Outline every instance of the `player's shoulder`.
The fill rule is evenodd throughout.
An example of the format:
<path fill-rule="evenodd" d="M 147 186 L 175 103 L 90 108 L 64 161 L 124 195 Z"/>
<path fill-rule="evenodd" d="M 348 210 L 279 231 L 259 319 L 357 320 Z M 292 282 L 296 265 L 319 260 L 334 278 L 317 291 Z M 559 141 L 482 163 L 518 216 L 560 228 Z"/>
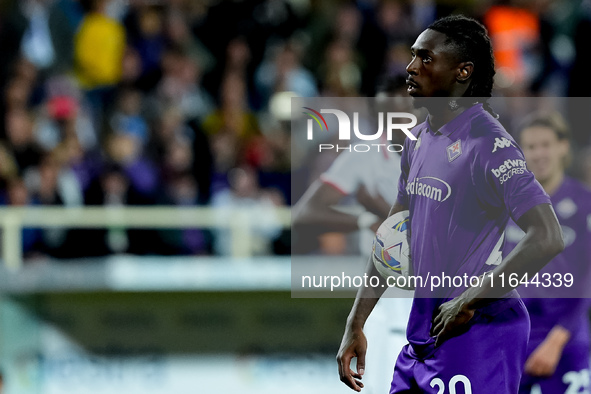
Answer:
<path fill-rule="evenodd" d="M 404 143 L 403 154 L 411 152 L 415 150 L 416 145 L 420 143 L 421 134 L 429 129 L 427 118 L 424 121 L 418 124 L 408 131 L 416 138 L 413 139 L 406 137 Z"/>
<path fill-rule="evenodd" d="M 491 159 L 495 156 L 512 156 L 515 154 L 520 157 L 522 155 L 521 150 L 514 138 L 510 135 L 502 124 L 488 112 L 483 110 L 471 118 L 470 122 L 469 140 L 474 154 Z"/>
<path fill-rule="evenodd" d="M 426 118 L 424 121 L 416 125 L 412 128 L 410 129 L 410 133 L 416 137 L 418 137 L 424 130 L 425 132 L 427 128 L 428 130 L 428 122 Z"/>
<path fill-rule="evenodd" d="M 512 136 L 507 131 L 500 121 L 491 115 L 488 111 L 483 110 L 476 113 L 470 120 L 470 130 L 469 134 L 475 143 L 485 144 L 491 141 L 493 142 L 497 139 L 502 139 L 504 138 L 510 141 L 515 142 Z"/>

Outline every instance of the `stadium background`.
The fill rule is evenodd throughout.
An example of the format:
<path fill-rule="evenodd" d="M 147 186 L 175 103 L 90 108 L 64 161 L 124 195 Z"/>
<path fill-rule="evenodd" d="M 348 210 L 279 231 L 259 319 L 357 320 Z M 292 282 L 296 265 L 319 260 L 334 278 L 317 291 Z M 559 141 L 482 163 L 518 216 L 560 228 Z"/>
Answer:
<path fill-rule="evenodd" d="M 279 0 L 225 1 L 189 0 L 145 1 L 4 0 L 0 4 L 0 210 L 0 222 L 7 237 L 10 207 L 28 208 L 40 218 L 49 207 L 118 209 L 125 206 L 196 208 L 212 222 L 199 228 L 127 228 L 119 223 L 104 228 L 28 227 L 21 232 L 23 264 L 18 261 L 0 270 L 0 365 L 5 393 L 204 393 L 349 392 L 338 380 L 334 359 L 351 300 L 291 300 L 289 274 L 289 208 L 304 188 L 328 164 L 314 156 L 316 170 L 303 174 L 290 167 L 289 97 L 372 97 L 380 87 L 404 77 L 413 39 L 437 17 L 460 12 L 483 21 L 492 35 L 497 65 L 495 96 L 591 96 L 591 75 L 584 69 L 590 55 L 586 48 L 591 28 L 591 2 L 571 0 L 446 1 L 360 1 Z M 569 171 L 591 186 L 591 136 L 585 120 L 570 117 L 576 155 Z M 345 236 L 331 233 L 319 241 L 317 253 L 327 256 L 348 253 Z M 245 227 L 249 236 L 247 248 L 234 247 Z M 227 227 L 232 222 L 246 223 L 240 234 Z M 292 190 L 292 169 L 301 183 Z"/>

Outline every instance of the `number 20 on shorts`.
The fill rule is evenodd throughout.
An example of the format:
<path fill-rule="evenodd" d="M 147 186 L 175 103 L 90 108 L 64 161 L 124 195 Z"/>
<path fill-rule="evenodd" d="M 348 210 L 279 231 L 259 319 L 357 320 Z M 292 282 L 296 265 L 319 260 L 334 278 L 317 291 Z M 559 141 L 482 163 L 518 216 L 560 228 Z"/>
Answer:
<path fill-rule="evenodd" d="M 430 385 L 432 388 L 437 387 L 438 390 L 436 394 L 456 394 L 456 386 L 458 383 L 463 384 L 463 392 L 466 394 L 472 394 L 471 384 L 469 379 L 464 375 L 455 375 L 450 379 L 449 384 L 449 390 L 447 393 L 445 390 L 445 384 L 442 379 L 438 378 L 431 379 Z"/>

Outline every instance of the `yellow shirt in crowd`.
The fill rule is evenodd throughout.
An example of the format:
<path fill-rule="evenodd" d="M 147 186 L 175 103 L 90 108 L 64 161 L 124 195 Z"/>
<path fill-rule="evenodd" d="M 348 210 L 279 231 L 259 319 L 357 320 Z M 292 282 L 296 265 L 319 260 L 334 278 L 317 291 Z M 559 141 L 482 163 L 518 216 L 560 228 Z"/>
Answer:
<path fill-rule="evenodd" d="M 102 14 L 94 13 L 85 17 L 75 37 L 75 51 L 76 75 L 82 87 L 86 89 L 90 89 L 117 84 L 121 78 L 122 68 L 122 61 L 126 44 L 125 30 L 119 22 Z"/>

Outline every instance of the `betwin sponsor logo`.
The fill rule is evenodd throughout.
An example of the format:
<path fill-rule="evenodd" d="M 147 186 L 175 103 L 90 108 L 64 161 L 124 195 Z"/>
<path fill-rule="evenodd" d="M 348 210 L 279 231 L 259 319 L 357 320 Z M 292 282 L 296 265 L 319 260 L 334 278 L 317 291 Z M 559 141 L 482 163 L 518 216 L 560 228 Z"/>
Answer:
<path fill-rule="evenodd" d="M 506 159 L 504 163 L 497 168 L 491 170 L 495 177 L 500 180 L 501 185 L 502 184 L 510 179 L 515 175 L 519 175 L 524 173 L 527 169 L 525 160 L 519 159 Z"/>
<path fill-rule="evenodd" d="M 451 186 L 446 182 L 438 178 L 429 176 L 415 178 L 407 184 L 406 190 L 409 195 L 419 195 L 440 202 L 447 200 L 450 196 L 452 192 Z"/>

